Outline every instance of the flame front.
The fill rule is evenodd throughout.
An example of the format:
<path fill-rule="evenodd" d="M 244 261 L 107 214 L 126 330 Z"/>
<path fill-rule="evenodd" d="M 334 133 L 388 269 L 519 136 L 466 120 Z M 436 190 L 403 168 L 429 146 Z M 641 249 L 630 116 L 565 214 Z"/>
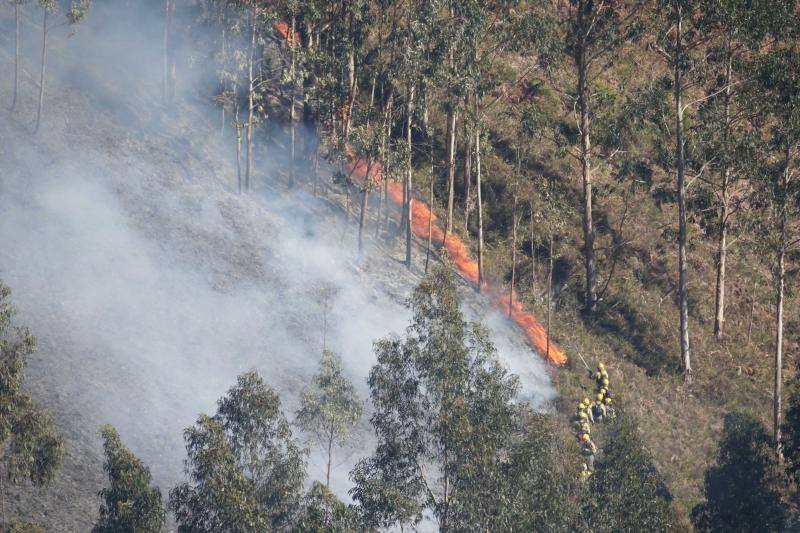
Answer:
<path fill-rule="evenodd" d="M 430 235 L 432 243 L 438 247 L 446 247 L 454 265 L 460 274 L 476 287 L 478 283 L 478 263 L 472 259 L 468 247 L 456 234 L 450 234 L 445 238 L 445 232 L 437 222 L 437 218 L 428 205 L 414 198 L 412 202 L 412 219 L 411 223 L 412 233 L 419 238 L 427 240 L 429 236 L 429 216 L 433 222 L 430 226 Z M 564 365 L 567 360 L 565 353 L 556 345 L 550 341 L 548 350 L 548 337 L 545 329 L 532 314 L 524 310 L 522 304 L 515 295 L 510 296 L 484 282 L 482 288 L 490 297 L 494 306 L 507 316 L 520 327 L 535 350 L 555 365 Z M 350 161 L 348 169 L 352 178 L 362 186 L 366 182 L 369 166 L 364 159 L 356 156 L 348 145 L 345 149 Z M 387 185 L 389 199 L 399 208 L 403 202 L 403 185 L 390 180 Z M 368 179 L 379 184 L 382 178 L 382 166 L 378 163 L 374 163 Z"/>

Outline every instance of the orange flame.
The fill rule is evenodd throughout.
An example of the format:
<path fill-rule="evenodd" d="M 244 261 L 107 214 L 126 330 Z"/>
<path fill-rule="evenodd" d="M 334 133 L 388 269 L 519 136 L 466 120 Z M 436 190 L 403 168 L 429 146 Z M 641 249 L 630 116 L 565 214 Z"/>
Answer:
<path fill-rule="evenodd" d="M 478 283 L 478 263 L 470 257 L 469 249 L 457 235 L 449 234 L 445 240 L 445 231 L 436 223 L 437 217 L 424 202 L 414 199 L 412 203 L 412 233 L 422 239 L 428 240 L 429 215 L 433 221 L 430 234 L 432 243 L 438 247 L 445 246 L 458 272 L 476 287 Z M 533 348 L 552 363 L 560 366 L 567 362 L 566 354 L 556 345 L 550 341 L 548 351 L 548 337 L 545 329 L 532 314 L 524 310 L 522 304 L 515 295 L 510 296 L 484 282 L 482 289 L 489 294 L 495 307 L 506 315 L 522 329 Z M 355 181 L 363 185 L 368 177 L 369 166 L 364 159 L 356 156 L 349 145 L 345 145 L 345 151 L 349 159 L 348 169 Z M 403 196 L 403 186 L 399 183 L 390 181 L 387 185 L 389 198 L 397 206 L 402 206 Z M 374 163 L 369 178 L 373 182 L 380 183 L 382 176 L 382 164 Z"/>
<path fill-rule="evenodd" d="M 284 21 L 278 21 L 273 23 L 273 27 L 280 35 L 284 40 L 288 41 L 292 41 L 295 45 L 300 43 L 300 38 L 297 32 L 295 30 L 293 37 L 290 36 L 291 32 L 291 28 L 289 24 Z"/>

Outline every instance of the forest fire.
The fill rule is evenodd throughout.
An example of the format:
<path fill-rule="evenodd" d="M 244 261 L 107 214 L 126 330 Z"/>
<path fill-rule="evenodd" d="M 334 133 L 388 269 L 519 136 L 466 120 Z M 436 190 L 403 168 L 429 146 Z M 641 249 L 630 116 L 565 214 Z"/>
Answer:
<path fill-rule="evenodd" d="M 445 238 L 445 232 L 437 222 L 437 218 L 426 203 L 414 199 L 412 203 L 412 233 L 420 239 L 428 240 L 429 216 L 432 221 L 430 235 L 432 243 L 438 247 L 445 247 L 458 272 L 474 286 L 478 285 L 478 263 L 471 258 L 468 247 L 457 235 L 451 234 Z M 524 310 L 521 302 L 514 296 L 510 297 L 484 281 L 482 290 L 490 295 L 493 305 L 521 328 L 535 350 L 552 363 L 559 366 L 565 364 L 567 360 L 565 353 L 552 342 L 548 343 L 548 337 L 545 329 L 532 314 Z M 379 185 L 382 179 L 382 166 L 375 162 L 370 170 L 367 162 L 356 156 L 349 146 L 345 148 L 350 161 L 348 170 L 355 181 L 363 185 L 369 171 L 371 180 Z M 389 181 L 387 185 L 388 197 L 396 206 L 401 207 L 403 202 L 403 185 L 397 182 Z"/>

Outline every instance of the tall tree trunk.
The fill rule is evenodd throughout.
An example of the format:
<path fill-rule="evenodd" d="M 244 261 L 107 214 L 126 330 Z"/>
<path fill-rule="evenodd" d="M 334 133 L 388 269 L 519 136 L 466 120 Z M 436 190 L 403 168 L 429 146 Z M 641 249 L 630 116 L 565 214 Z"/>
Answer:
<path fill-rule="evenodd" d="M 428 210 L 429 214 L 428 219 L 428 229 L 426 251 L 425 268 L 425 272 L 427 275 L 432 245 L 433 210 L 434 192 L 434 176 L 433 155 L 431 152 L 431 176 L 429 190 L 429 197 Z"/>
<path fill-rule="evenodd" d="M 509 318 L 512 314 L 514 297 L 516 273 L 516 267 L 517 259 L 516 261 L 517 245 L 517 227 L 518 223 L 516 211 L 517 211 L 517 198 L 515 193 L 512 215 L 512 234 L 511 259 L 512 263 L 511 270 L 510 291 L 509 298 Z"/>
<path fill-rule="evenodd" d="M 412 254 L 411 256 L 412 238 L 413 206 L 413 200 L 412 196 L 413 192 L 412 181 L 413 176 L 412 167 L 412 128 L 413 102 L 415 89 L 412 85 L 407 91 L 406 110 L 406 137 L 407 147 L 406 176 L 405 181 L 406 211 L 406 239 L 405 264 L 408 269 L 411 269 Z"/>
<path fill-rule="evenodd" d="M 17 101 L 19 85 L 20 55 L 20 30 L 21 6 L 19 2 L 15 0 L 14 4 L 15 10 L 15 44 L 14 67 L 14 78 L 11 111 L 15 110 Z"/>
<path fill-rule="evenodd" d="M 344 139 L 348 139 L 352 121 L 352 111 L 355 104 L 355 100 L 357 91 L 356 63 L 355 60 L 355 50 L 352 46 L 348 54 L 348 76 L 347 81 L 348 89 L 347 104 L 345 108 L 347 113 L 344 119 L 343 127 L 344 129 L 343 133 Z"/>
<path fill-rule="evenodd" d="M 469 235 L 469 223 L 472 175 L 473 141 L 473 135 L 467 130 L 465 136 L 467 140 L 464 161 L 464 186 L 465 190 L 464 211 L 464 218 L 465 230 Z M 465 130 L 468 128 L 465 122 Z"/>
<path fill-rule="evenodd" d="M 453 109 L 449 109 L 447 119 L 448 128 L 447 133 L 447 153 L 446 158 L 448 182 L 447 218 L 445 232 L 445 240 L 453 230 L 454 187 L 455 175 L 455 160 L 456 136 L 457 112 Z"/>
<path fill-rule="evenodd" d="M 514 296 L 516 274 L 517 234 L 518 220 L 517 216 L 518 194 L 518 185 L 521 169 L 521 160 L 519 147 L 517 150 L 517 173 L 515 177 L 514 184 L 512 216 L 512 235 L 511 258 L 511 275 L 509 301 L 509 310 L 508 312 L 509 318 L 512 316 Z"/>
<path fill-rule="evenodd" d="M 679 223 L 678 240 L 679 256 L 678 260 L 679 280 L 680 343 L 684 377 L 687 384 L 691 384 L 693 377 L 689 336 L 688 309 L 687 253 L 686 244 L 687 238 L 685 164 L 685 149 L 682 95 L 683 87 L 682 71 L 683 41 L 682 25 L 683 17 L 682 8 L 679 3 L 675 3 L 677 23 L 675 35 L 675 56 L 673 60 L 674 74 L 674 94 L 676 117 L 676 165 L 679 211 Z"/>
<path fill-rule="evenodd" d="M 227 86 L 227 82 L 223 76 L 220 76 L 220 82 L 222 96 L 221 103 L 221 114 L 220 137 L 224 139 L 226 120 Z M 222 28 L 221 33 L 221 55 L 223 64 L 227 64 L 226 39 L 226 32 L 225 7 L 223 7 L 220 16 L 220 24 Z"/>
<path fill-rule="evenodd" d="M 297 84 L 295 79 L 296 71 L 295 42 L 295 31 L 296 17 L 292 15 L 289 35 L 290 59 L 290 114 L 290 159 L 289 186 L 294 188 L 295 180 L 295 158 L 296 136 L 296 90 Z"/>
<path fill-rule="evenodd" d="M 531 262 L 531 291 L 534 301 L 536 300 L 536 248 L 534 234 L 534 204 L 531 198 L 530 205 L 530 240 Z"/>
<path fill-rule="evenodd" d="M 547 311 L 546 320 L 546 357 L 549 361 L 550 353 L 551 323 L 552 307 L 553 285 L 554 260 L 553 257 L 553 235 L 551 232 L 549 240 L 549 258 L 548 281 Z"/>
<path fill-rule="evenodd" d="M 236 157 L 237 179 L 237 189 L 239 194 L 241 194 L 243 189 L 243 184 L 241 162 L 241 126 L 239 120 L 239 105 L 238 84 L 234 83 L 232 87 L 233 108 L 234 120 L 234 125 L 236 137 Z"/>
<path fill-rule="evenodd" d="M 42 44 L 40 72 L 40 79 L 38 101 L 36 122 L 34 128 L 34 133 L 37 132 L 40 126 L 43 104 L 45 85 L 46 54 L 47 50 L 47 45 L 48 29 L 47 25 L 48 15 L 48 9 L 43 8 Z"/>
<path fill-rule="evenodd" d="M 476 118 L 475 131 L 475 146 L 476 168 L 476 182 L 477 200 L 478 222 L 478 292 L 482 291 L 484 280 L 484 251 L 483 228 L 481 172 L 481 156 L 480 137 L 481 133 L 480 124 L 480 118 Z"/>
<path fill-rule="evenodd" d="M 781 400 L 782 388 L 783 324 L 783 311 L 785 284 L 785 259 L 788 243 L 787 232 L 789 183 L 791 164 L 791 145 L 787 142 L 785 149 L 785 165 L 782 177 L 782 191 L 780 220 L 779 224 L 780 238 L 777 254 L 775 279 L 776 301 L 776 327 L 774 373 L 773 408 L 773 437 L 778 455 L 782 457 L 781 426 L 782 411 Z"/>
<path fill-rule="evenodd" d="M 171 37 L 171 30 L 173 5 L 173 0 L 165 0 L 164 5 L 164 25 L 162 49 L 163 56 L 162 75 L 162 98 L 165 105 L 169 103 L 170 99 L 170 81 L 171 71 L 170 59 Z"/>
<path fill-rule="evenodd" d="M 364 186 L 362 190 L 361 209 L 359 219 L 358 244 L 358 248 L 359 256 L 361 256 L 363 252 L 363 235 L 365 230 L 368 213 L 368 206 L 369 192 L 371 180 L 371 174 L 374 161 L 370 160 L 367 167 Z"/>
<path fill-rule="evenodd" d="M 394 97 L 394 87 L 390 85 L 389 95 L 386 101 L 383 116 L 383 133 L 381 143 L 381 154 L 383 162 L 382 173 L 385 201 L 384 206 L 383 226 L 388 229 L 389 207 L 388 188 L 388 184 L 390 168 L 390 157 L 388 157 L 390 146 L 391 129 L 392 123 L 391 117 Z"/>
<path fill-rule="evenodd" d="M 583 206 L 582 221 L 584 237 L 584 257 L 586 280 L 584 300 L 584 309 L 587 314 L 595 313 L 597 301 L 596 284 L 596 261 L 594 248 L 595 234 L 593 223 L 592 190 L 592 181 L 590 155 L 591 147 L 590 139 L 589 92 L 587 76 L 587 46 L 585 42 L 580 42 L 576 59 L 578 70 L 578 102 L 580 115 L 579 119 L 580 137 L 581 142 L 580 153 L 582 172 L 583 198 Z M 578 25 L 581 29 L 585 23 L 582 19 L 584 15 L 584 7 L 578 9 Z"/>
<path fill-rule="evenodd" d="M 256 34 L 257 14 L 255 5 L 250 15 L 251 19 L 250 24 L 251 36 L 248 54 L 248 116 L 246 128 L 246 157 L 245 180 L 245 190 L 249 191 L 252 186 L 253 160 L 253 143 L 255 102 L 254 101 L 254 59 L 256 44 Z"/>
<path fill-rule="evenodd" d="M 715 300 L 715 314 L 714 333 L 717 340 L 722 339 L 724 324 L 725 294 L 725 284 L 729 207 L 728 190 L 731 171 L 730 164 L 726 155 L 722 176 L 721 190 L 720 223 L 718 242 Z M 725 126 L 724 134 L 726 151 L 730 151 L 730 112 L 732 73 L 732 55 L 730 38 L 727 38 L 726 45 L 727 62 L 726 67 L 726 84 L 724 100 Z"/>
<path fill-rule="evenodd" d="M 330 477 L 332 458 L 332 450 L 334 439 L 334 433 L 333 428 L 331 428 L 328 440 L 328 453 L 326 471 L 326 488 L 330 488 Z"/>

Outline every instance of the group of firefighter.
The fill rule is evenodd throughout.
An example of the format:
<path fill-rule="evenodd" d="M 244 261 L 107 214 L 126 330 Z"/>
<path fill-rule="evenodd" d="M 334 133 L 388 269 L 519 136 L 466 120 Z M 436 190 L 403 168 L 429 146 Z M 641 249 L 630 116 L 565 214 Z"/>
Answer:
<path fill-rule="evenodd" d="M 584 458 L 581 475 L 584 480 L 591 476 L 594 470 L 594 463 L 597 447 L 590 436 L 593 423 L 604 421 L 614 417 L 615 413 L 612 404 L 612 399 L 609 389 L 609 376 L 602 361 L 593 375 L 596 386 L 594 402 L 586 397 L 578 406 L 574 421 L 577 432 L 577 439 L 581 447 L 581 453 Z"/>

